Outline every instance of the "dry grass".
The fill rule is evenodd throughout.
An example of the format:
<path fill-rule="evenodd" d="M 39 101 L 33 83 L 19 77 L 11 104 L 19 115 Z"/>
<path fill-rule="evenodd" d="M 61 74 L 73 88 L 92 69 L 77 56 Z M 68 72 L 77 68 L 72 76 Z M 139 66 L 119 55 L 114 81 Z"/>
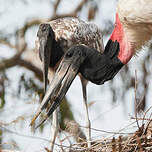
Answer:
<path fill-rule="evenodd" d="M 62 147 L 62 151 L 74 152 L 151 152 L 152 150 L 152 128 L 151 119 L 141 118 L 137 119 L 135 118 L 131 118 L 137 120 L 135 121 L 139 121 L 139 120 L 143 122 L 146 121 L 146 124 L 143 123 L 138 129 L 138 130 L 133 133 L 129 133 L 125 135 L 123 134 L 125 133 L 111 133 L 111 138 L 104 138 L 100 140 L 97 140 L 91 141 L 92 145 L 91 148 L 88 148 L 84 145 L 88 145 L 86 143 L 86 141 L 81 141 L 80 143 L 74 144 L 68 147 Z M 115 135 L 117 134 L 121 134 L 119 136 Z M 132 127 L 134 127 L 133 124 L 132 122 Z M 113 137 L 116 136 L 118 137 Z M 137 125 L 136 127 L 138 127 Z M 138 124 L 139 126 L 139 123 Z"/>

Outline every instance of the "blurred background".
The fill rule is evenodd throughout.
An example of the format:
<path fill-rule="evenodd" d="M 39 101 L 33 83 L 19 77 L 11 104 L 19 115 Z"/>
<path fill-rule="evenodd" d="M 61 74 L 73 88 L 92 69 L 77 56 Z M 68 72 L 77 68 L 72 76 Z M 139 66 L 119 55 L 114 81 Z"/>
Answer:
<path fill-rule="evenodd" d="M 117 0 L 103 0 L 28 0 L 0 0 L 0 83 L 0 148 L 5 149 L 12 149 L 22 151 L 45 151 L 45 148 L 49 148 L 49 143 L 51 131 L 51 121 L 49 120 L 40 128 L 33 132 L 29 126 L 30 121 L 38 107 L 43 94 L 42 72 L 40 68 L 40 64 L 37 58 L 35 48 L 35 40 L 39 24 L 43 22 L 63 17 L 78 17 L 83 20 L 96 23 L 103 32 L 104 46 L 105 46 L 112 31 L 115 19 L 115 15 Z M 112 136 L 107 133 L 119 131 L 120 132 L 130 132 L 137 129 L 132 127 L 125 127 L 134 120 L 130 119 L 135 116 L 135 92 L 136 92 L 137 109 L 139 116 L 143 114 L 145 110 L 151 107 L 151 93 L 152 87 L 151 83 L 152 55 L 152 51 L 146 51 L 152 49 L 152 45 L 151 47 L 146 47 L 130 61 L 128 65 L 123 68 L 112 81 L 107 82 L 100 87 L 89 82 L 87 87 L 88 95 L 89 114 L 91 122 L 92 134 L 92 140 L 103 139 L 108 136 Z M 74 122 L 75 126 L 83 135 L 84 122 L 81 85 L 80 82 L 79 77 L 77 77 L 70 88 L 60 108 L 60 115 L 59 119 L 60 123 L 60 130 L 55 145 L 55 149 L 60 149 L 60 145 L 65 146 L 65 147 L 77 142 L 75 137 L 66 138 L 71 135 L 70 122 Z M 135 90 L 135 70 L 137 73 L 137 89 Z"/>

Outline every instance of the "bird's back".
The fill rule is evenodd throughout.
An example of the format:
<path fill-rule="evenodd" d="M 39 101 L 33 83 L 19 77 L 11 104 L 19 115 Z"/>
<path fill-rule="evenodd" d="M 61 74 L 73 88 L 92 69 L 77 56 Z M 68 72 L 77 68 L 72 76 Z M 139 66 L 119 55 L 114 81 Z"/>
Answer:
<path fill-rule="evenodd" d="M 90 23 L 87 23 L 77 18 L 63 18 L 55 20 L 54 20 L 50 22 L 49 23 L 53 30 L 55 34 L 55 38 L 60 44 L 64 51 L 65 51 L 72 46 L 78 44 L 83 44 L 87 46 L 87 47 L 94 48 L 101 52 L 105 51 L 104 50 L 102 35 L 102 33 L 100 29 L 94 24 Z"/>

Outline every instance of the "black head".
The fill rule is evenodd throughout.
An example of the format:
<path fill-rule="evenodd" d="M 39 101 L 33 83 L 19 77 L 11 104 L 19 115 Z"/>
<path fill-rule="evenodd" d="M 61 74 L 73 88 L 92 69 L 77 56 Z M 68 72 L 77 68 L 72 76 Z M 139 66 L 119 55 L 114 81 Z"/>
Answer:
<path fill-rule="evenodd" d="M 88 49 L 88 53 L 87 51 L 88 56 L 87 57 L 81 66 L 79 70 L 83 77 L 92 82 L 96 84 L 100 85 L 109 80 L 113 79 L 114 77 L 123 66 L 125 64 L 121 63 L 121 62 L 118 57 L 119 47 L 119 43 L 116 41 L 111 43 L 111 41 L 108 42 L 108 47 L 106 46 L 104 53 L 101 54 L 101 53 L 94 49 Z"/>
<path fill-rule="evenodd" d="M 74 45 L 76 46 L 72 46 L 65 54 L 63 58 L 63 61 L 61 62 L 71 62 L 71 63 L 79 68 L 82 63 L 83 63 L 87 56 L 86 52 L 87 48 L 85 46 L 81 45 Z"/>
<path fill-rule="evenodd" d="M 44 39 L 49 36 L 52 36 L 52 29 L 50 25 L 51 24 L 41 24 L 39 27 L 38 31 L 37 36 L 39 39 L 44 38 Z"/>

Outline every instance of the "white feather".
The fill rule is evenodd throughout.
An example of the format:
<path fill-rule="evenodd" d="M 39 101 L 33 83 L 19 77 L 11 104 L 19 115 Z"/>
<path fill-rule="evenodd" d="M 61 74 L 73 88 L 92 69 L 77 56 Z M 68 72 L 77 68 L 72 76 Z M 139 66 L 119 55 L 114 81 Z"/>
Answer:
<path fill-rule="evenodd" d="M 141 49 L 143 45 L 147 44 L 148 41 L 151 40 L 152 36 L 152 0 L 119 0 L 117 8 L 117 12 L 122 23 L 124 28 L 125 33 L 129 42 L 134 45 L 135 52 L 136 51 Z"/>

